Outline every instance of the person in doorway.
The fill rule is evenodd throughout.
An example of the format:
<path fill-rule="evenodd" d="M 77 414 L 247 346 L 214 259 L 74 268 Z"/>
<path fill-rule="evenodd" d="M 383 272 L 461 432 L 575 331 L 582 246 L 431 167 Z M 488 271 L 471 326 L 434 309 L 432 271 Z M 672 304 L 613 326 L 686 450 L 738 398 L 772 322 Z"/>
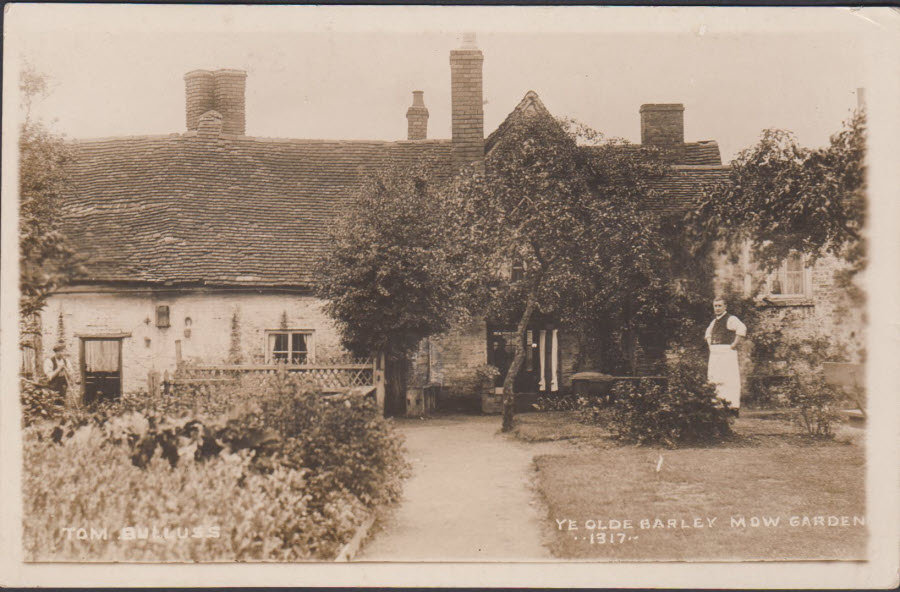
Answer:
<path fill-rule="evenodd" d="M 71 370 L 68 362 L 64 354 L 65 347 L 61 344 L 57 344 L 53 349 L 53 356 L 46 360 L 43 367 L 47 382 L 49 388 L 59 393 L 62 399 L 66 400 L 67 391 L 70 385 L 71 375 Z"/>
<path fill-rule="evenodd" d="M 715 317 L 707 329 L 705 337 L 710 349 L 708 368 L 708 380 L 716 386 L 717 396 L 729 402 L 732 411 L 737 417 L 740 407 L 741 382 L 738 359 L 738 347 L 746 335 L 746 327 L 736 316 L 728 314 L 725 301 L 721 298 L 716 298 L 713 303 Z"/>

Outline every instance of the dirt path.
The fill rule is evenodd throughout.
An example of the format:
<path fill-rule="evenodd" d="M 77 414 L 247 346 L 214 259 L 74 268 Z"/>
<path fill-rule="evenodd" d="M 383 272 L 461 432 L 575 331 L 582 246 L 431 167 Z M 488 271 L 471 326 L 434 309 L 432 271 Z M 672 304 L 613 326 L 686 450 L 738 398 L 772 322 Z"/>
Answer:
<path fill-rule="evenodd" d="M 561 449 L 562 443 L 526 444 L 499 433 L 500 418 L 495 416 L 481 417 L 461 416 L 423 420 L 403 420 L 398 427 L 406 438 L 408 457 L 413 465 L 413 475 L 404 486 L 404 499 L 357 556 L 356 561 L 429 561 L 542 560 L 551 558 L 542 543 L 542 518 L 539 504 L 531 485 L 532 457 Z"/>

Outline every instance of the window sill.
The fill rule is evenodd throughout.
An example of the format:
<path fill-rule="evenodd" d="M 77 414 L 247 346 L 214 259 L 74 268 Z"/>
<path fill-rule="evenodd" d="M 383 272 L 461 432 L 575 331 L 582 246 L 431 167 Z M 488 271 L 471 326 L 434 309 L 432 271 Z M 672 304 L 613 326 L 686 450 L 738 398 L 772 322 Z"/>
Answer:
<path fill-rule="evenodd" d="M 757 299 L 757 306 L 762 308 L 767 307 L 814 307 L 814 302 L 809 296 L 792 296 L 770 295 Z"/>

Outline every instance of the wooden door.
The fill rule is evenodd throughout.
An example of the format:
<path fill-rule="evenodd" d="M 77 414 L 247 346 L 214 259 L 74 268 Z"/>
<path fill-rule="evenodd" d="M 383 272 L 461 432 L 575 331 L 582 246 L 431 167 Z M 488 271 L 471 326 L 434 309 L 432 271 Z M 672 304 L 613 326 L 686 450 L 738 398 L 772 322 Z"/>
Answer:
<path fill-rule="evenodd" d="M 122 389 L 122 339 L 94 338 L 82 338 L 82 349 L 81 361 L 84 390 L 84 404 L 90 404 L 102 400 L 107 400 L 120 398 Z"/>

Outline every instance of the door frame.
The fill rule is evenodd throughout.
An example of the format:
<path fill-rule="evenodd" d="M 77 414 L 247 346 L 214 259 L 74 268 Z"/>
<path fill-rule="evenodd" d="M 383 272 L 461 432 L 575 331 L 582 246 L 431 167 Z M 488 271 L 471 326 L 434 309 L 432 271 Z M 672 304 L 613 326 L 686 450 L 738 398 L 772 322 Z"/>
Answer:
<path fill-rule="evenodd" d="M 549 381 L 544 392 L 539 390 L 540 376 L 539 360 L 533 359 L 539 355 L 534 350 L 538 348 L 531 348 L 526 344 L 526 357 L 516 379 L 516 385 L 520 386 L 525 380 L 524 374 L 527 372 L 528 362 L 532 362 L 531 372 L 537 376 L 533 390 L 529 388 L 518 392 L 550 393 Z M 552 330 L 559 330 L 559 324 L 549 319 L 532 317 L 526 328 L 525 340 L 529 332 L 533 333 L 532 338 L 536 344 L 541 330 L 546 331 L 547 339 L 545 356 L 548 363 L 551 355 L 551 349 L 549 341 Z M 492 354 L 493 331 L 515 332 L 517 325 L 511 324 L 485 322 L 485 339 L 487 350 L 487 356 L 488 363 L 493 363 Z M 561 350 L 557 350 L 557 372 L 561 374 L 562 357 Z M 546 371 L 550 372 L 550 366 L 547 366 Z M 561 375 L 557 378 L 561 383 Z"/>
<path fill-rule="evenodd" d="M 75 336 L 79 341 L 79 371 L 81 380 L 80 397 L 81 403 L 84 404 L 86 393 L 86 374 L 85 341 L 110 341 L 114 340 L 119 342 L 118 355 L 119 383 L 119 396 L 121 397 L 124 393 L 124 365 L 123 360 L 124 338 L 131 338 L 131 333 L 108 333 L 104 334 L 76 334 Z"/>

